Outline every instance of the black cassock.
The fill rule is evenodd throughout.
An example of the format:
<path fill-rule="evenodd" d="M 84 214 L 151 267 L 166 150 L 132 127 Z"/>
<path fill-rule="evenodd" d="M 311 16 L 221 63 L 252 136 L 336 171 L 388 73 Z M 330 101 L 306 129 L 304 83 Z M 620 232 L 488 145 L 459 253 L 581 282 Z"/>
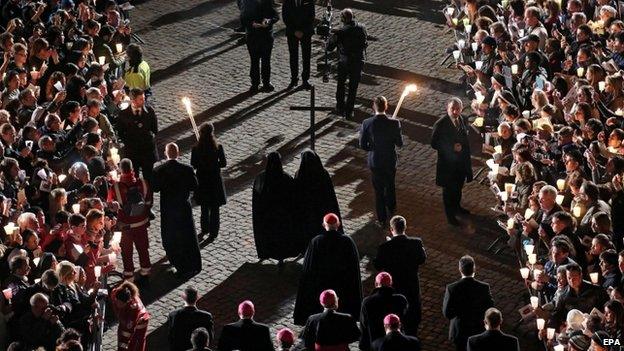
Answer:
<path fill-rule="evenodd" d="M 340 211 L 333 184 L 329 173 L 325 170 L 319 157 L 314 151 L 308 150 L 302 153 L 300 166 L 295 177 L 295 195 L 296 193 L 298 227 L 300 232 L 301 242 L 300 253 L 304 253 L 310 240 L 320 233 L 324 232 L 322 225 L 324 216 L 329 213 L 334 213 L 341 219 Z M 342 226 L 340 231 L 343 232 Z"/>
<path fill-rule="evenodd" d="M 252 206 L 254 239 L 257 253 L 259 259 L 266 259 L 271 258 L 280 260 L 285 258 L 297 256 L 300 252 L 301 241 L 295 228 L 293 202 L 294 179 L 283 171 L 279 153 L 273 152 L 268 155 L 266 171 L 256 177 L 253 186 Z"/>
<path fill-rule="evenodd" d="M 160 192 L 161 228 L 162 243 L 171 264 L 181 273 L 187 273 L 201 270 L 202 265 L 200 252 L 192 212 L 192 207 L 189 200 L 190 192 L 197 189 L 197 179 L 191 166 L 183 164 L 175 160 L 168 160 L 155 165 L 153 176 L 153 191 Z"/>
<path fill-rule="evenodd" d="M 359 255 L 354 242 L 350 237 L 335 231 L 329 231 L 315 237 L 310 243 L 306 252 L 294 312 L 294 322 L 298 325 L 304 325 L 310 315 L 320 313 L 322 309 L 319 300 L 320 293 L 327 289 L 332 289 L 337 293 L 339 301 L 338 311 L 351 314 L 355 319 L 359 319 L 362 297 L 362 288 L 359 264 Z"/>

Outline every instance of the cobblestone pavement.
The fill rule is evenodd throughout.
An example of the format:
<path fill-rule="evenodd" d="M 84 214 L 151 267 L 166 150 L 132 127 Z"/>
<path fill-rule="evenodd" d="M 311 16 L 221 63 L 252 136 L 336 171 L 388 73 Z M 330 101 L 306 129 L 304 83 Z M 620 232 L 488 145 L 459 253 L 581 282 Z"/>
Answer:
<path fill-rule="evenodd" d="M 149 329 L 149 350 L 166 350 L 166 317 L 169 311 L 181 306 L 181 292 L 189 283 L 199 288 L 202 296 L 200 305 L 215 315 L 217 335 L 224 324 L 236 320 L 236 304 L 245 299 L 254 300 L 257 310 L 256 320 L 270 324 L 273 333 L 284 325 L 299 331 L 292 323 L 292 313 L 300 269 L 300 263 L 287 263 L 281 272 L 273 262 L 257 263 L 251 223 L 251 183 L 262 168 L 263 156 L 277 149 L 285 160 L 287 171 L 293 175 L 298 165 L 300 152 L 308 146 L 309 117 L 306 113 L 289 111 L 289 105 L 308 105 L 309 97 L 305 91 L 284 91 L 289 81 L 286 44 L 282 22 L 278 23 L 273 59 L 273 82 L 277 92 L 251 96 L 245 93 L 249 85 L 247 51 L 231 28 L 236 28 L 238 12 L 234 0 L 141 0 L 132 14 L 135 30 L 145 40 L 144 53 L 153 70 L 154 99 L 161 130 L 159 135 L 161 148 L 168 141 L 178 141 L 187 161 L 194 137 L 179 100 L 185 94 L 192 98 L 197 122 L 213 121 L 228 158 L 228 166 L 224 172 L 229 202 L 223 207 L 220 237 L 211 245 L 202 245 L 203 271 L 188 282 L 176 281 L 170 271 L 161 244 L 158 220 L 154 221 L 150 230 L 150 251 L 155 267 L 150 287 L 141 293 L 152 316 Z M 444 49 L 453 39 L 440 24 L 442 0 L 338 0 L 333 3 L 337 8 L 352 7 L 359 21 L 367 24 L 370 40 L 364 78 L 360 88 L 355 121 L 343 121 L 317 113 L 317 151 L 332 174 L 347 231 L 355 240 L 360 251 L 365 294 L 372 289 L 374 270 L 369 261 L 384 236 L 373 224 L 373 191 L 363 151 L 357 148 L 358 123 L 369 114 L 372 97 L 382 94 L 395 104 L 405 84 L 415 82 L 420 91 L 406 99 L 400 114 L 407 142 L 400 152 L 400 166 L 397 174 L 398 212 L 407 218 L 409 235 L 422 236 L 429 258 L 421 270 L 424 312 L 420 336 L 425 350 L 451 350 L 453 346 L 447 341 L 448 323 L 440 313 L 445 284 L 458 279 L 456 261 L 467 252 L 476 257 L 478 278 L 491 284 L 497 306 L 503 310 L 508 331 L 519 317 L 517 311 L 528 299 L 523 300 L 524 289 L 513 257 L 508 254 L 496 256 L 486 251 L 487 246 L 499 233 L 489 218 L 493 198 L 487 188 L 474 182 L 465 187 L 465 206 L 473 211 L 472 221 L 462 231 L 445 225 L 440 189 L 434 185 L 435 154 L 428 144 L 432 123 L 444 113 L 444 102 L 452 95 L 463 96 L 456 71 L 440 67 Z M 312 81 L 317 87 L 317 105 L 332 107 L 335 81 L 323 85 L 317 75 Z M 105 350 L 114 350 L 116 330 L 115 326 L 105 333 Z M 313 61 L 322 59 L 321 43 L 314 41 Z M 534 328 L 522 325 L 516 332 L 522 336 Z M 533 349 L 531 343 L 523 338 L 522 349 Z M 323 9 L 317 6 L 317 19 Z M 198 209 L 193 213 L 199 219 Z"/>

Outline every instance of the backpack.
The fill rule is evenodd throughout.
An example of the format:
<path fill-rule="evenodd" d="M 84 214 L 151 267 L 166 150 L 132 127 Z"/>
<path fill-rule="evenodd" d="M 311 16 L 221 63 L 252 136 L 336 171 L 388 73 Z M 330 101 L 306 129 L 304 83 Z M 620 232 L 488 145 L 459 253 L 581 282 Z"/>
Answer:
<path fill-rule="evenodd" d="M 120 201 L 121 210 L 126 216 L 131 217 L 139 216 L 144 215 L 147 211 L 147 206 L 145 202 L 145 195 L 143 189 L 145 189 L 145 184 L 143 179 L 140 179 L 141 183 L 137 182 L 133 185 L 127 186 L 126 195 L 126 200 L 122 202 L 119 190 L 119 183 L 114 184 L 115 190 L 119 203 Z M 140 184 L 143 184 L 143 188 L 141 188 Z"/>

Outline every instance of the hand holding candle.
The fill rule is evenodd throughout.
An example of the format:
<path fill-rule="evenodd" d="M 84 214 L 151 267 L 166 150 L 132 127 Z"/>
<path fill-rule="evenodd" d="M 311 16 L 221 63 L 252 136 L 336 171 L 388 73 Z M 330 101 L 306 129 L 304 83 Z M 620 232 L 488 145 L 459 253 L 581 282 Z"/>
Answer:
<path fill-rule="evenodd" d="M 406 96 L 417 91 L 417 86 L 414 84 L 410 84 L 405 87 L 405 88 L 394 111 L 392 118 L 396 118 L 399 110 Z"/>

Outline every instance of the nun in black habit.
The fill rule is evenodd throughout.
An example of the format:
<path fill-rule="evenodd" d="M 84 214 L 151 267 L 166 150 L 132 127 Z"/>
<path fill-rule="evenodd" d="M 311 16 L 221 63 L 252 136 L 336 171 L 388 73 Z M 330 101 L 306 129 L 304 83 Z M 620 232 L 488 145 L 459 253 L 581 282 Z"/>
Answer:
<path fill-rule="evenodd" d="M 319 156 L 313 150 L 306 150 L 301 155 L 301 160 L 299 168 L 295 176 L 295 190 L 298 213 L 297 217 L 301 240 L 300 253 L 304 253 L 311 239 L 325 231 L 322 225 L 324 216 L 328 213 L 335 213 L 341 221 L 340 211 L 332 180 L 328 172 L 324 167 Z M 338 231 L 343 232 L 342 226 Z"/>
<path fill-rule="evenodd" d="M 282 262 L 285 258 L 297 256 L 300 252 L 300 241 L 297 237 L 294 224 L 293 194 L 294 184 L 293 178 L 283 171 L 281 157 L 278 152 L 272 152 L 267 156 L 266 170 L 256 177 L 253 185 L 252 208 L 254 237 L 257 254 L 260 260 L 269 259 L 276 259 Z"/>

